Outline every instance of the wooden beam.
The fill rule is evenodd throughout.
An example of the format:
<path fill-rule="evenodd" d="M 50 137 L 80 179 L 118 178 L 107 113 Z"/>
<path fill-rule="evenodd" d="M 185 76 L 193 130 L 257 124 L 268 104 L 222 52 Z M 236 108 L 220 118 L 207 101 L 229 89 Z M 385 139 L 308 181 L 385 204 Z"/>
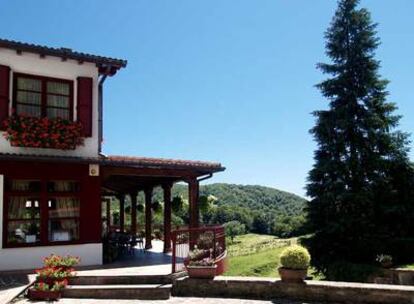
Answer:
<path fill-rule="evenodd" d="M 134 236 L 136 236 L 137 230 L 137 198 L 138 192 L 136 191 L 131 193 L 130 192 L 131 200 L 131 234 Z"/>
<path fill-rule="evenodd" d="M 153 188 L 149 187 L 144 190 L 145 196 L 145 249 L 151 249 L 152 247 L 152 198 Z"/>
<path fill-rule="evenodd" d="M 107 228 L 107 232 L 109 235 L 111 224 L 111 199 L 107 198 L 106 201 L 106 212 Z"/>
<path fill-rule="evenodd" d="M 197 179 L 192 179 L 188 181 L 189 191 L 189 204 L 190 228 L 195 228 L 199 226 L 199 208 L 198 204 L 199 192 L 199 183 Z"/>
<path fill-rule="evenodd" d="M 132 176 L 153 177 L 158 177 L 179 179 L 181 180 L 190 179 L 206 174 L 206 173 L 195 170 L 186 170 L 170 169 L 148 168 L 143 168 L 121 167 L 116 167 L 102 166 L 102 176 L 104 180 L 105 180 L 111 176 L 116 175 L 126 176 L 128 175 Z"/>
<path fill-rule="evenodd" d="M 120 202 L 120 231 L 122 232 L 126 231 L 124 230 L 125 228 L 125 195 L 123 194 L 118 197 Z"/>
<path fill-rule="evenodd" d="M 164 252 L 170 252 L 171 250 L 171 207 L 172 209 L 171 202 L 171 191 L 173 184 L 169 183 L 162 186 L 164 194 Z"/>

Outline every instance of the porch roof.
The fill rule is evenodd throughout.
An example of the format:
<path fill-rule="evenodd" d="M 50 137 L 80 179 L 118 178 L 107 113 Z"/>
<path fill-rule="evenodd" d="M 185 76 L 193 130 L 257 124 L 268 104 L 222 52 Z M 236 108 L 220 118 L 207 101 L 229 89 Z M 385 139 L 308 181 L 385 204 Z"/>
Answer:
<path fill-rule="evenodd" d="M 42 162 L 72 163 L 93 164 L 99 164 L 101 167 L 102 186 L 107 190 L 114 191 L 121 193 L 126 193 L 160 185 L 168 184 L 180 181 L 186 181 L 226 170 L 220 163 L 214 162 L 156 158 L 125 156 L 113 156 L 85 157 L 55 156 L 0 153 L 0 160 Z"/>

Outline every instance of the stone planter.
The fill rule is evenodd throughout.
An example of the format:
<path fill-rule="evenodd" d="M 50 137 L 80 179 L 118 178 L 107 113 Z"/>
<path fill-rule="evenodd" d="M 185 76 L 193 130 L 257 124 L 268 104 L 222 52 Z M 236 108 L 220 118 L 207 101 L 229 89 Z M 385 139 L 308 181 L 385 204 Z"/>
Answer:
<path fill-rule="evenodd" d="M 280 275 L 282 282 L 291 283 L 303 283 L 307 276 L 307 269 L 300 270 L 284 268 L 285 267 L 279 267 L 278 271 Z"/>
<path fill-rule="evenodd" d="M 217 265 L 213 265 L 215 266 L 186 266 L 186 269 L 188 274 L 190 278 L 207 279 L 211 279 L 215 278 Z"/>
<path fill-rule="evenodd" d="M 42 291 L 33 289 L 29 289 L 28 292 L 28 296 L 30 300 L 41 300 L 54 301 L 58 300 L 61 296 L 61 292 L 59 291 Z"/>

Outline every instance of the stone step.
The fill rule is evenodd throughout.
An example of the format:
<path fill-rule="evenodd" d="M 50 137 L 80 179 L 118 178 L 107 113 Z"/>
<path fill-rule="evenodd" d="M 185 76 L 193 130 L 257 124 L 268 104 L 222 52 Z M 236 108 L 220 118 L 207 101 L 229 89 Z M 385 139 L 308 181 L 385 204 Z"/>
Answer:
<path fill-rule="evenodd" d="M 172 285 L 170 284 L 160 285 L 156 284 L 134 285 L 68 285 L 63 291 L 62 298 L 80 298 L 101 299 L 127 299 L 150 300 L 165 300 L 170 298 Z"/>
<path fill-rule="evenodd" d="M 153 284 L 170 284 L 172 281 L 172 277 L 169 275 L 127 275 L 101 276 L 91 276 L 83 275 L 71 278 L 70 277 L 69 284 L 72 285 L 130 285 Z"/>

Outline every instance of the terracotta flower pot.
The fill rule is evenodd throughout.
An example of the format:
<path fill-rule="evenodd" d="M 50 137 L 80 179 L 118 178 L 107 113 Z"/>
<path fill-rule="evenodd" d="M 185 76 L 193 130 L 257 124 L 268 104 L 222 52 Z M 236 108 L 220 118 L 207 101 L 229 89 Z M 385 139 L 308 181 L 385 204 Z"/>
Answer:
<path fill-rule="evenodd" d="M 291 283 L 303 283 L 307 276 L 307 269 L 300 270 L 290 269 L 282 267 L 281 266 L 278 270 L 278 271 L 280 275 L 282 282 Z"/>
<path fill-rule="evenodd" d="M 45 300 L 54 301 L 58 300 L 61 296 L 61 292 L 59 291 L 44 291 L 32 289 L 29 289 L 28 292 L 28 297 L 32 300 Z"/>
<path fill-rule="evenodd" d="M 190 278 L 207 279 L 211 279 L 215 278 L 217 265 L 213 265 L 215 266 L 186 266 L 186 269 L 188 274 Z"/>
<path fill-rule="evenodd" d="M 381 265 L 383 268 L 388 269 L 392 267 L 393 266 L 392 262 L 382 262 Z"/>

